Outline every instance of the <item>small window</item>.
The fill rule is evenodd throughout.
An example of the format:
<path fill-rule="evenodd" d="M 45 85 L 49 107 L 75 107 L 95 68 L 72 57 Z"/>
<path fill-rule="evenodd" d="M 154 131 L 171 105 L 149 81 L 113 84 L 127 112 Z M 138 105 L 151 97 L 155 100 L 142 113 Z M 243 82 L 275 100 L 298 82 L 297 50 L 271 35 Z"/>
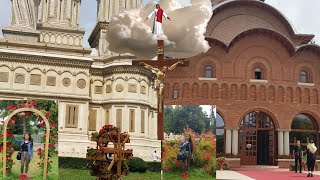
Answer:
<path fill-rule="evenodd" d="M 130 126 L 130 132 L 134 132 L 135 130 L 135 110 L 134 109 L 130 109 L 129 120 L 130 125 L 129 123 Z"/>
<path fill-rule="evenodd" d="M 308 76 L 307 72 L 303 71 L 300 73 L 300 82 L 303 83 L 308 83 Z"/>
<path fill-rule="evenodd" d="M 173 94 L 173 98 L 176 99 L 178 98 L 178 90 L 174 90 Z"/>
<path fill-rule="evenodd" d="M 67 105 L 66 108 L 66 116 L 65 118 L 66 128 L 77 128 L 78 124 L 78 106 L 76 105 Z"/>
<path fill-rule="evenodd" d="M 260 79 L 261 81 L 262 77 L 262 72 L 261 68 L 255 68 L 255 79 Z"/>
<path fill-rule="evenodd" d="M 205 69 L 205 78 L 211 78 L 213 77 L 212 73 L 213 75 L 212 71 L 212 67 L 210 66 L 206 66 Z"/>

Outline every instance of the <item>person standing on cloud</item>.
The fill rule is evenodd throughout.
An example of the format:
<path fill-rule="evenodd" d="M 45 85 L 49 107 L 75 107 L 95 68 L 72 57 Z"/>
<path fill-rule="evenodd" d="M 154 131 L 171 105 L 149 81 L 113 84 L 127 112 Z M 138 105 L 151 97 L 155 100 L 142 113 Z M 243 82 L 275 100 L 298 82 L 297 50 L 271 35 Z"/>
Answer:
<path fill-rule="evenodd" d="M 171 19 L 167 16 L 163 10 L 164 9 L 161 9 L 159 4 L 156 4 L 156 9 L 153 10 L 145 20 L 145 22 L 149 19 L 155 14 L 154 19 L 153 29 L 152 33 L 157 36 L 162 35 L 163 35 L 162 21 L 162 17 L 163 17 L 171 21 Z"/>

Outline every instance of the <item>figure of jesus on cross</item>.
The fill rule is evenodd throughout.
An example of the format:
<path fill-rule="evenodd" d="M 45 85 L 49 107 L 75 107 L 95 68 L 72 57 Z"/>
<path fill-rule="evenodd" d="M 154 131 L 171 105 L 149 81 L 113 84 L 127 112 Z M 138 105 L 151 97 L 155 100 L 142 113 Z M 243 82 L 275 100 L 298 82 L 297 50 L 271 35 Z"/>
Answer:
<path fill-rule="evenodd" d="M 158 113 L 157 117 L 158 123 L 157 125 L 158 129 L 158 140 L 163 140 L 164 138 L 164 132 L 163 113 L 164 91 L 164 84 L 165 76 L 168 71 L 171 71 L 177 67 L 178 65 L 183 66 L 188 66 L 188 62 L 181 59 L 176 59 L 164 60 L 164 40 L 158 40 L 158 50 L 157 52 L 158 56 L 157 61 L 149 60 L 135 60 L 133 61 L 133 65 L 142 65 L 146 68 L 151 70 L 154 74 L 155 75 L 154 82 L 154 89 L 155 89 L 157 93 L 158 109 Z"/>
<path fill-rule="evenodd" d="M 167 16 L 163 10 L 164 9 L 161 9 L 159 4 L 157 4 L 156 7 L 157 8 L 153 10 L 145 20 L 145 23 L 149 18 L 150 20 L 151 16 L 155 14 L 154 19 L 153 29 L 152 33 L 157 36 L 161 35 L 163 34 L 162 21 L 163 17 L 171 21 L 171 19 Z"/>

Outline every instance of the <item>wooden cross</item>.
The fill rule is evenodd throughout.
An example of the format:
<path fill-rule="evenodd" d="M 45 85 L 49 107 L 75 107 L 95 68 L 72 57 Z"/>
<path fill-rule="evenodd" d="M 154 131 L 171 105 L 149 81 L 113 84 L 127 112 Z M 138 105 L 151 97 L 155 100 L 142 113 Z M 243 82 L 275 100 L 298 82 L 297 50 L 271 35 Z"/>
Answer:
<path fill-rule="evenodd" d="M 151 70 L 156 71 L 156 75 L 155 84 L 157 92 L 158 100 L 158 113 L 157 118 L 158 122 L 157 125 L 158 127 L 157 132 L 158 136 L 158 140 L 163 140 L 164 138 L 164 129 L 163 116 L 164 88 L 164 79 L 166 72 L 173 70 L 177 65 L 180 65 L 185 67 L 188 66 L 188 62 L 184 61 L 184 59 L 178 59 L 164 60 L 164 41 L 162 40 L 158 40 L 157 43 L 158 44 L 157 51 L 157 57 L 158 57 L 157 61 L 149 60 L 134 60 L 132 63 L 133 66 L 142 65 Z"/>

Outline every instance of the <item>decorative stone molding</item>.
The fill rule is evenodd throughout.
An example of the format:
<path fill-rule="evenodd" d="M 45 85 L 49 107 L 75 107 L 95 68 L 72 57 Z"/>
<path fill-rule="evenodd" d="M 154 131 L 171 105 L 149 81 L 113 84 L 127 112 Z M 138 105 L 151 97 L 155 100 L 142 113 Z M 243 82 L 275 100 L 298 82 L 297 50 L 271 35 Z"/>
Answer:
<path fill-rule="evenodd" d="M 253 83 L 263 83 L 267 84 L 268 82 L 268 80 L 254 79 L 250 79 L 250 82 Z"/>
<path fill-rule="evenodd" d="M 112 91 L 112 86 L 111 85 L 107 85 L 106 88 L 106 93 L 111 93 Z"/>
<path fill-rule="evenodd" d="M 111 80 L 113 81 L 115 79 L 113 76 L 113 75 L 118 74 L 137 74 L 142 76 L 146 76 L 149 80 L 152 80 L 153 78 L 153 74 L 150 70 L 146 69 L 141 66 L 134 66 L 125 65 L 121 66 L 113 66 L 105 68 L 103 70 L 99 68 L 91 68 L 90 71 L 91 75 L 94 76 L 104 76 L 104 77 L 108 76 L 112 76 Z"/>
<path fill-rule="evenodd" d="M 95 94 L 102 94 L 102 86 L 95 86 Z"/>
<path fill-rule="evenodd" d="M 24 84 L 25 82 L 25 74 L 20 73 L 16 73 L 15 76 L 15 82 L 14 80 L 15 83 Z"/>
<path fill-rule="evenodd" d="M 77 84 L 78 88 L 83 89 L 86 87 L 86 81 L 83 79 L 79 79 L 77 82 Z"/>
<path fill-rule="evenodd" d="M 41 85 L 41 75 L 39 74 L 31 74 L 30 83 L 30 85 Z"/>
<path fill-rule="evenodd" d="M 40 35 L 40 42 L 43 43 L 60 45 L 71 46 L 82 47 L 83 35 L 84 34 L 78 34 L 61 32 L 47 31 L 42 31 Z"/>
<path fill-rule="evenodd" d="M 62 83 L 65 87 L 69 87 L 71 84 L 71 80 L 68 78 L 64 78 L 62 82 Z"/>
<path fill-rule="evenodd" d="M 141 92 L 141 94 L 146 94 L 146 87 L 145 86 L 141 86 L 140 90 Z"/>
<path fill-rule="evenodd" d="M 116 90 L 117 92 L 121 92 L 125 89 L 124 88 L 122 84 L 117 84 L 116 86 Z"/>
<path fill-rule="evenodd" d="M 0 82 L 8 82 L 9 78 L 9 72 L 0 72 Z"/>
<path fill-rule="evenodd" d="M 47 80 L 46 85 L 49 86 L 56 86 L 56 77 L 54 76 L 47 76 Z"/>
<path fill-rule="evenodd" d="M 137 92 L 137 88 L 136 84 L 128 84 L 128 92 L 135 93 Z"/>

